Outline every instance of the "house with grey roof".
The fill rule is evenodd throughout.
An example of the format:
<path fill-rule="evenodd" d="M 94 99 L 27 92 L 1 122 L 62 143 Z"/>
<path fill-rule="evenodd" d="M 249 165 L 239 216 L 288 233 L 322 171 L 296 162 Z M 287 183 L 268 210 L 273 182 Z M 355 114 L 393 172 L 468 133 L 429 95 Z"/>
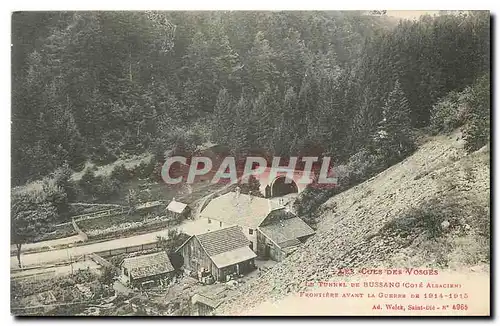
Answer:
<path fill-rule="evenodd" d="M 257 253 L 259 257 L 271 259 L 280 262 L 287 256 L 293 252 L 306 240 L 316 232 L 301 219 L 290 212 L 285 208 L 279 208 L 271 211 L 268 215 L 262 222 L 257 229 Z"/>
<path fill-rule="evenodd" d="M 206 274 L 211 274 L 214 280 L 222 281 L 226 281 L 228 276 L 234 274 L 244 274 L 256 268 L 254 261 L 256 255 L 249 247 L 250 243 L 243 233 L 241 227 L 237 226 L 229 227 L 205 233 L 193 235 L 175 251 L 183 257 L 183 268 L 189 274 L 196 274 L 199 280 Z"/>
<path fill-rule="evenodd" d="M 120 274 L 119 278 L 122 283 L 131 287 L 139 287 L 153 283 L 158 283 L 161 279 L 165 279 L 171 277 L 175 270 L 166 252 L 160 252 L 132 257 L 123 259 L 119 266 L 120 270 Z"/>

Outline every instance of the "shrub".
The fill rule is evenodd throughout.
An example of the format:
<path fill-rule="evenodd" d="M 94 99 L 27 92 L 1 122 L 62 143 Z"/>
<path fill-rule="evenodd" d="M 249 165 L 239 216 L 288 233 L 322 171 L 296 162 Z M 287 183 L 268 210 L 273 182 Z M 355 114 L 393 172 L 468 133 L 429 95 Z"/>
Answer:
<path fill-rule="evenodd" d="M 464 122 L 465 99 L 468 95 L 467 91 L 461 92 L 462 93 L 452 91 L 446 96 L 437 102 L 432 108 L 430 121 L 431 131 L 435 134 L 442 133 L 440 132 L 448 133 L 461 126 Z"/>
<path fill-rule="evenodd" d="M 121 184 L 119 180 L 114 179 L 110 177 L 98 177 L 97 179 L 96 177 L 95 191 L 94 195 L 98 198 L 102 200 L 108 199 L 112 197 L 118 193 Z"/>
<path fill-rule="evenodd" d="M 114 283 L 114 279 L 117 274 L 115 269 L 109 266 L 105 266 L 102 271 L 102 273 L 99 279 L 99 280 L 102 284 L 109 285 L 110 285 Z"/>
<path fill-rule="evenodd" d="M 134 176 L 141 179 L 150 178 L 153 173 L 155 169 L 156 164 L 156 160 L 153 158 L 146 162 L 142 161 L 140 164 L 135 167 L 131 173 Z"/>
<path fill-rule="evenodd" d="M 159 162 L 155 162 L 153 170 L 149 177 L 150 180 L 156 182 L 163 182 L 162 174 L 163 164 L 164 163 Z"/>
<path fill-rule="evenodd" d="M 131 171 L 127 170 L 123 163 L 115 165 L 110 175 L 111 179 L 115 179 L 120 181 L 123 182 L 130 181 L 128 180 L 132 179 L 132 175 Z"/>
<path fill-rule="evenodd" d="M 85 194 L 91 194 L 93 193 L 95 189 L 96 179 L 95 174 L 92 169 L 86 169 L 84 173 L 78 183 L 81 188 Z"/>
<path fill-rule="evenodd" d="M 263 197 L 263 196 L 260 191 L 260 183 L 255 176 L 251 175 L 248 180 L 249 181 L 244 183 L 240 182 L 239 185 L 241 193 L 246 194 L 251 194 L 258 197 Z"/>
<path fill-rule="evenodd" d="M 168 234 L 166 238 L 160 236 L 159 235 L 157 239 L 161 248 L 162 248 L 168 253 L 174 252 L 177 248 L 181 246 L 189 237 L 187 234 L 180 232 L 176 229 L 168 230 Z"/>
<path fill-rule="evenodd" d="M 468 110 L 466 114 L 466 121 L 467 123 L 464 129 L 464 137 L 466 141 L 465 147 L 468 152 L 472 152 L 479 149 L 488 143 L 490 138 L 490 112 L 491 108 L 490 89 L 490 83 L 489 74 L 486 74 L 477 81 L 470 90 L 470 96 L 467 98 Z"/>

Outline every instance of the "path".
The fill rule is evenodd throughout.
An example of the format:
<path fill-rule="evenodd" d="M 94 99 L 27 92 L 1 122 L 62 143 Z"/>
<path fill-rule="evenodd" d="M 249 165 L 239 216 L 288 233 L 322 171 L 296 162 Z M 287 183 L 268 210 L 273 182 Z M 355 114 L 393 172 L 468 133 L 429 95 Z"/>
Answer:
<path fill-rule="evenodd" d="M 21 261 L 24 267 L 41 265 L 51 263 L 69 260 L 70 257 L 77 257 L 86 254 L 132 246 L 147 244 L 156 242 L 158 236 L 167 237 L 169 232 L 166 228 L 162 230 L 144 234 L 101 242 L 55 250 L 33 253 L 21 254 Z M 177 229 L 188 234 L 193 234 L 193 228 L 192 223 L 195 221 L 187 221 L 175 227 Z M 11 269 L 18 269 L 17 256 L 11 256 Z"/>
<path fill-rule="evenodd" d="M 50 249 L 57 246 L 70 244 L 75 243 L 82 241 L 83 241 L 82 237 L 79 235 L 75 235 L 73 236 L 50 240 L 43 241 L 34 243 L 23 244 L 21 248 L 22 253 L 23 252 L 37 249 L 46 248 Z M 17 251 L 16 245 L 11 245 L 11 252 L 13 251 Z"/>
<path fill-rule="evenodd" d="M 167 229 L 164 230 L 130 237 L 111 240 L 102 242 L 79 246 L 56 250 L 35 253 L 21 254 L 21 261 L 24 266 L 33 266 L 67 260 L 71 257 L 77 257 L 86 254 L 130 246 L 152 243 L 156 241 L 157 236 L 167 236 Z M 17 268 L 17 258 L 14 256 L 11 257 L 11 269 Z"/>
<path fill-rule="evenodd" d="M 35 277 L 38 275 L 50 274 L 54 276 L 66 275 L 71 274 L 79 270 L 98 269 L 100 266 L 96 264 L 96 263 L 89 259 L 89 260 L 74 262 L 71 264 L 68 263 L 67 265 L 35 269 L 26 270 L 17 272 L 11 274 L 12 278 Z"/>

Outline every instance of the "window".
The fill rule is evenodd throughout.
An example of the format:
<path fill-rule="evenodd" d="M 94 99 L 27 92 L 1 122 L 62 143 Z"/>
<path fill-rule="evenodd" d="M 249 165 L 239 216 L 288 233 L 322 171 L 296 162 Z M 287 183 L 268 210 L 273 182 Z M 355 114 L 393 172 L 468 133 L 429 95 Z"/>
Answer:
<path fill-rule="evenodd" d="M 211 224 L 211 219 L 208 219 L 208 224 Z"/>
<path fill-rule="evenodd" d="M 249 229 L 249 234 L 252 235 L 253 235 L 253 229 Z"/>

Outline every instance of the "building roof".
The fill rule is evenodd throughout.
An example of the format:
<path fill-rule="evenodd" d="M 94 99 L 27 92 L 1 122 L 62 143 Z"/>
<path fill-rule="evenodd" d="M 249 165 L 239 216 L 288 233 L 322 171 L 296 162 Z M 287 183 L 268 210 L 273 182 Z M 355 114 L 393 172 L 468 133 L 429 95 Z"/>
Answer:
<path fill-rule="evenodd" d="M 167 207 L 167 210 L 177 213 L 182 213 L 186 208 L 187 206 L 188 205 L 177 201 L 176 202 L 174 198 L 169 204 Z"/>
<path fill-rule="evenodd" d="M 268 199 L 234 192 L 231 192 L 213 199 L 200 214 L 201 218 L 208 218 L 221 221 L 231 225 L 239 225 L 253 228 L 257 228 L 270 211 L 270 207 Z"/>
<path fill-rule="evenodd" d="M 220 268 L 236 264 L 256 257 L 256 255 L 249 247 L 250 243 L 241 230 L 241 229 L 238 225 L 229 227 L 201 234 L 194 235 L 178 248 L 177 251 L 194 238 L 198 239 L 205 252 L 218 268 Z"/>
<path fill-rule="evenodd" d="M 250 243 L 241 230 L 240 226 L 232 226 L 225 228 L 209 232 L 202 234 L 195 235 L 204 249 L 205 249 L 206 253 L 211 257 L 234 250 L 235 249 L 243 247 L 248 247 Z"/>
<path fill-rule="evenodd" d="M 280 221 L 280 220 L 284 220 L 294 218 L 296 218 L 296 215 L 291 212 L 287 209 L 287 207 L 280 205 L 275 206 L 277 207 L 272 207 L 272 209 L 265 219 L 264 219 L 260 225 L 261 227 L 269 224 L 273 224 Z"/>
<path fill-rule="evenodd" d="M 192 304 L 201 303 L 206 305 L 214 309 L 218 307 L 222 302 L 221 300 L 213 299 L 197 293 L 198 294 L 194 294 L 191 300 L 192 302 Z"/>
<path fill-rule="evenodd" d="M 275 223 L 259 227 L 259 229 L 265 236 L 269 238 L 281 248 L 293 246 L 297 242 L 291 241 L 298 238 L 311 235 L 315 233 L 313 229 L 306 224 L 303 220 L 297 217 L 284 220 L 275 222 Z"/>
<path fill-rule="evenodd" d="M 211 307 L 215 309 L 221 304 L 226 297 L 228 292 L 226 287 L 222 284 L 216 284 L 209 287 L 202 289 L 197 293 L 192 296 L 191 300 L 192 304 L 201 303 Z"/>
<path fill-rule="evenodd" d="M 247 246 L 239 248 L 233 250 L 216 255 L 211 257 L 212 260 L 217 267 L 220 268 L 233 265 L 243 261 L 247 261 L 248 260 L 256 257 L 256 254 Z"/>
<path fill-rule="evenodd" d="M 122 261 L 121 265 L 128 269 L 130 275 L 134 278 L 142 278 L 170 272 L 174 271 L 174 268 L 171 263 L 166 252 L 157 252 L 159 253 L 148 254 L 134 257 L 126 258 Z"/>
<path fill-rule="evenodd" d="M 282 242 L 279 244 L 282 249 L 294 247 L 300 245 L 301 243 L 297 238 L 293 239 Z"/>

